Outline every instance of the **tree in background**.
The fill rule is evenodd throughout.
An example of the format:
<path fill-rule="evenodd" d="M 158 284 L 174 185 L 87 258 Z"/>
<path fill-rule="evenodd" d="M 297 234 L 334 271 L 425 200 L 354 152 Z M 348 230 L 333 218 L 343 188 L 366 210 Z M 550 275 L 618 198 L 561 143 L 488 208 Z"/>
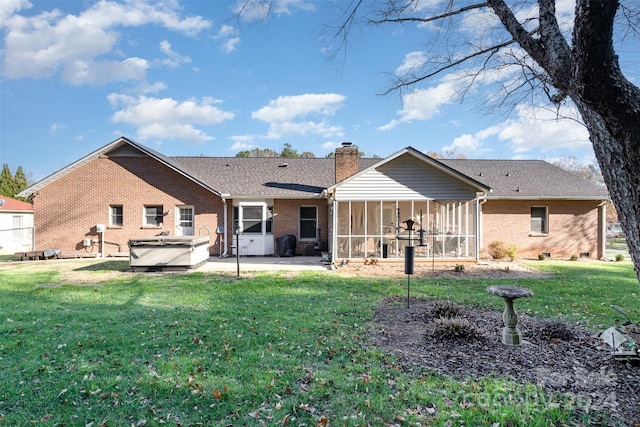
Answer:
<path fill-rule="evenodd" d="M 296 158 L 300 157 L 299 153 L 294 149 L 292 148 L 291 144 L 287 143 L 285 143 L 280 153 L 280 157 Z"/>
<path fill-rule="evenodd" d="M 279 153 L 273 150 L 266 148 L 268 149 L 252 148 L 254 149 L 242 151 L 237 153 L 235 157 L 279 157 Z"/>
<path fill-rule="evenodd" d="M 267 148 L 266 149 L 254 148 L 254 149 L 237 153 L 235 157 L 275 157 L 298 158 L 315 158 L 316 156 L 311 152 L 304 152 L 301 154 L 296 150 L 289 143 L 285 143 L 282 148 L 280 152 Z"/>
<path fill-rule="evenodd" d="M 468 159 L 465 155 L 460 153 L 455 150 L 442 150 L 438 152 L 430 151 L 425 153 L 427 154 L 427 155 L 435 159 Z"/>
<path fill-rule="evenodd" d="M 18 167 L 13 178 L 15 187 L 16 187 L 16 194 L 17 194 L 28 187 L 28 180 L 26 175 L 23 170 L 22 166 L 18 166 Z"/>
<path fill-rule="evenodd" d="M 22 167 L 18 165 L 15 175 L 12 175 L 8 165 L 4 163 L 0 177 L 0 195 L 9 197 L 20 200 L 28 200 L 16 195 L 28 187 L 28 181 Z"/>
<path fill-rule="evenodd" d="M 8 165 L 4 163 L 2 170 L 0 174 L 0 195 L 11 197 L 15 196 L 15 187 L 13 177 L 10 170 Z"/>
<path fill-rule="evenodd" d="M 579 161 L 574 156 L 569 156 L 567 157 L 563 157 L 550 161 L 550 163 L 555 165 L 580 177 L 590 182 L 602 185 L 604 185 L 604 180 L 599 167 L 597 164 L 586 164 Z"/>

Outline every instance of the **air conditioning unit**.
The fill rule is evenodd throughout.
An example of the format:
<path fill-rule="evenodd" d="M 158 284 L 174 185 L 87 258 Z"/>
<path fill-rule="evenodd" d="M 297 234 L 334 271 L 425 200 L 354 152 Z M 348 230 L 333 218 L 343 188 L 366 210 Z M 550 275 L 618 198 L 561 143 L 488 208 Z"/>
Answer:
<path fill-rule="evenodd" d="M 92 242 L 90 238 L 87 238 L 83 239 L 83 246 L 86 247 L 90 247 L 92 244 Z"/>
<path fill-rule="evenodd" d="M 105 231 L 105 224 L 97 224 L 96 227 L 96 232 L 99 233 L 104 233 Z"/>

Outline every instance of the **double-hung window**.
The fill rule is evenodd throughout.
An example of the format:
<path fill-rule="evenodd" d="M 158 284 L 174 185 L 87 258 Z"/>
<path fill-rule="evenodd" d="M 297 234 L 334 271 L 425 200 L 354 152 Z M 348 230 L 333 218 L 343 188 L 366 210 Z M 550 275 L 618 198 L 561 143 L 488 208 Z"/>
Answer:
<path fill-rule="evenodd" d="M 151 227 L 161 227 L 163 224 L 163 205 L 149 205 L 144 207 L 144 226 Z"/>
<path fill-rule="evenodd" d="M 17 215 L 12 217 L 13 225 L 13 240 L 16 241 L 21 241 L 23 238 L 24 233 L 23 232 L 23 216 L 19 215 Z"/>
<path fill-rule="evenodd" d="M 119 227 L 123 226 L 123 205 L 111 205 L 109 215 L 109 226 Z"/>
<path fill-rule="evenodd" d="M 299 224 L 299 228 L 300 240 L 315 240 L 317 237 L 317 206 L 300 206 Z"/>
<path fill-rule="evenodd" d="M 547 234 L 548 232 L 547 207 L 531 207 L 531 233 L 536 234 Z"/>

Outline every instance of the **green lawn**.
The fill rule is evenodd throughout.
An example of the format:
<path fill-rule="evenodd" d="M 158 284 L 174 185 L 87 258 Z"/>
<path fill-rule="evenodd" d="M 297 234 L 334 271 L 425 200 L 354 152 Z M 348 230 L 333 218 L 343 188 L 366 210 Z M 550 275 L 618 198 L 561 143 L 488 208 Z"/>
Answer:
<path fill-rule="evenodd" d="M 387 297 L 406 295 L 406 279 L 345 278 L 332 273 L 266 274 L 234 278 L 196 273 L 181 275 L 150 275 L 75 286 L 53 286 L 61 281 L 57 270 L 29 273 L 17 268 L 0 270 L 0 426 L 46 426 L 257 425 L 282 426 L 447 425 L 494 425 L 548 426 L 571 425 L 576 417 L 570 400 L 546 394 L 532 385 L 522 386 L 497 376 L 476 381 L 446 379 L 421 368 L 403 369 L 394 358 L 373 347 L 367 337 L 374 307 Z M 639 290 L 631 263 L 543 262 L 531 264 L 553 274 L 550 278 L 518 280 L 516 284 L 533 289 L 536 297 L 518 301 L 519 311 L 581 322 L 595 330 L 621 321 L 620 315 L 601 304 L 618 304 L 636 320 L 640 320 Z M 514 281 L 467 280 L 461 279 L 412 279 L 412 297 L 438 297 L 502 310 L 501 302 L 484 291 L 489 284 L 510 284 Z M 120 263 L 108 263 L 100 268 L 121 269 Z"/>
<path fill-rule="evenodd" d="M 626 240 L 623 236 L 619 238 L 611 238 L 607 239 L 607 243 L 606 254 L 610 259 L 615 259 L 617 255 L 622 255 L 626 260 L 630 259 L 630 257 Z"/>

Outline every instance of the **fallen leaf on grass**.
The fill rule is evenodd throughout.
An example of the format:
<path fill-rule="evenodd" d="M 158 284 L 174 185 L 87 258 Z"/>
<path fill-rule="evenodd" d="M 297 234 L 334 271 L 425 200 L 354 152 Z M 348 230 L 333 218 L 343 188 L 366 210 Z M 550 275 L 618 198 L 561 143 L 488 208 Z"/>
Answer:
<path fill-rule="evenodd" d="M 312 414 L 315 412 L 315 408 L 304 403 L 301 403 L 299 407 L 301 409 L 307 412 Z"/>

